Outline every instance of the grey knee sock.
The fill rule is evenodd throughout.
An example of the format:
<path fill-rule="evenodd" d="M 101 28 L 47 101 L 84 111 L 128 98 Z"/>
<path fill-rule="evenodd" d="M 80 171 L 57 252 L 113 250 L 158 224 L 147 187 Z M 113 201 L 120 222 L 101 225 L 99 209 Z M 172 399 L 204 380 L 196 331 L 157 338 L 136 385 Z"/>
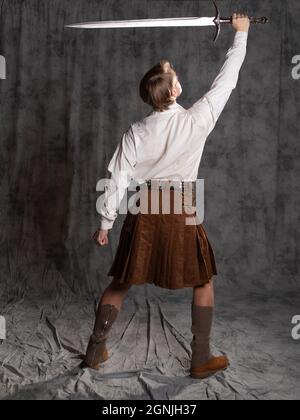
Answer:
<path fill-rule="evenodd" d="M 207 362 L 211 356 L 210 347 L 210 337 L 212 325 L 214 307 L 204 307 L 192 304 L 191 312 L 192 318 L 192 325 L 191 330 L 193 334 L 193 339 L 191 343 L 192 354 L 192 358 L 191 367 L 193 368 L 198 367 L 202 364 Z"/>

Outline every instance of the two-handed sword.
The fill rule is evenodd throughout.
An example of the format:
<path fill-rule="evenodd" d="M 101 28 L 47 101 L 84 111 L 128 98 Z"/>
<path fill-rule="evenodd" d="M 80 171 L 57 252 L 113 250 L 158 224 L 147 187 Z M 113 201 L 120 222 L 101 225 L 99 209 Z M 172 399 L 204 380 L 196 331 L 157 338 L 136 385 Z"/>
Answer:
<path fill-rule="evenodd" d="M 232 17 L 221 17 L 218 7 L 215 1 L 213 0 L 216 13 L 214 17 L 191 17 L 169 18 L 140 19 L 130 20 L 99 21 L 95 22 L 85 22 L 66 25 L 66 27 L 73 28 L 115 28 L 158 27 L 176 27 L 199 26 L 199 27 L 206 26 L 215 26 L 216 30 L 214 38 L 214 43 L 218 39 L 220 32 L 221 24 L 226 23 L 232 23 Z M 264 24 L 268 22 L 268 17 L 262 17 L 258 18 L 254 17 L 249 17 L 250 23 L 257 24 Z"/>

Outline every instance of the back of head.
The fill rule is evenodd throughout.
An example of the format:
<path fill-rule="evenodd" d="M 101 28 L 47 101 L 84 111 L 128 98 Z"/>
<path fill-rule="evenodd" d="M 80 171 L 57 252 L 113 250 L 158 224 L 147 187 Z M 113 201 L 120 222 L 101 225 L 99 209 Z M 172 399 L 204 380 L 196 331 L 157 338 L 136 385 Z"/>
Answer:
<path fill-rule="evenodd" d="M 143 101 L 153 107 L 155 111 L 161 112 L 167 109 L 170 104 L 174 102 L 171 96 L 171 92 L 173 85 L 174 76 L 175 72 L 172 66 L 169 61 L 165 60 L 160 60 L 160 62 L 153 67 L 145 74 L 140 83 L 139 89 L 140 95 Z"/>

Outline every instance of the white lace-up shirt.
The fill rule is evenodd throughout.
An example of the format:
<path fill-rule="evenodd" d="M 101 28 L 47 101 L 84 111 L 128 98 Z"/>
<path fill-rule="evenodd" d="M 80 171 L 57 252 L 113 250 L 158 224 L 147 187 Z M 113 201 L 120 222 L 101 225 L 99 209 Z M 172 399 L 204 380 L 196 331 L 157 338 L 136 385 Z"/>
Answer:
<path fill-rule="evenodd" d="M 245 58 L 248 32 L 236 31 L 234 40 L 226 55 L 226 60 L 208 92 L 193 104 L 190 108 L 186 109 L 177 102 L 172 103 L 167 110 L 160 112 L 153 111 L 142 120 L 132 123 L 122 137 L 107 168 L 111 174 L 110 179 L 111 186 L 106 190 L 100 212 L 101 229 L 111 229 L 117 216 L 117 211 L 127 188 L 132 179 L 140 183 L 148 179 L 168 179 L 188 181 L 193 181 L 197 179 L 198 171 L 206 139 L 213 129 L 233 90 L 236 86 L 240 69 Z"/>

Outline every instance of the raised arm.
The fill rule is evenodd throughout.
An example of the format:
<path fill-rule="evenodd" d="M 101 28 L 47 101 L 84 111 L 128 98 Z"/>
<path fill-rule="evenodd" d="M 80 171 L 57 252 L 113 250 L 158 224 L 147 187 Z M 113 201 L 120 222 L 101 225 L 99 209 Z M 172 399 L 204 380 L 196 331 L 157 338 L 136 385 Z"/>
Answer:
<path fill-rule="evenodd" d="M 136 162 L 136 145 L 132 126 L 127 130 L 123 135 L 108 166 L 109 173 L 111 172 L 109 188 L 105 190 L 105 199 L 103 205 L 100 209 L 100 229 L 111 229 L 117 216 L 117 211 L 124 196 L 126 189 L 129 185 L 133 176 Z"/>
<path fill-rule="evenodd" d="M 226 59 L 219 73 L 213 82 L 208 92 L 206 93 L 188 109 L 197 124 L 204 130 L 204 133 L 207 137 L 213 129 L 231 94 L 232 90 L 236 87 L 240 70 L 246 55 L 246 50 L 249 26 L 249 20 L 247 16 L 233 14 L 232 26 L 237 30 L 232 45 L 229 49 L 226 55 Z"/>

